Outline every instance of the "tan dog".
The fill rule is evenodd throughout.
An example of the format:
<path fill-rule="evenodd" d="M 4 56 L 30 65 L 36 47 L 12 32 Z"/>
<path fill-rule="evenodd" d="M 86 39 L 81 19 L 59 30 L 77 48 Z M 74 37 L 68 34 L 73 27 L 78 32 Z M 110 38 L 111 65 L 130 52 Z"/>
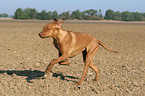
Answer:
<path fill-rule="evenodd" d="M 59 53 L 59 57 L 55 59 L 52 60 L 46 69 L 45 74 L 44 76 L 48 76 L 47 75 L 51 70 L 54 64 L 58 63 L 61 64 L 69 64 L 68 59 L 70 58 L 68 57 L 73 57 L 77 55 L 78 53 L 82 52 L 83 54 L 83 59 L 85 63 L 85 66 L 83 74 L 81 78 L 77 84 L 75 85 L 80 85 L 81 83 L 85 78 L 87 74 L 87 71 L 89 67 L 93 69 L 96 73 L 95 81 L 99 80 L 98 79 L 99 74 L 99 70 L 94 64 L 92 60 L 95 55 L 97 52 L 99 48 L 99 45 L 103 46 L 106 50 L 117 53 L 116 51 L 111 50 L 106 47 L 98 40 L 97 40 L 92 36 L 88 34 L 83 33 L 79 33 L 68 31 L 62 30 L 61 27 L 62 23 L 63 25 L 64 20 L 60 23 L 57 22 L 59 21 L 55 19 L 53 23 L 50 23 L 44 26 L 43 31 L 39 33 L 39 36 L 42 38 L 52 37 L 54 40 L 53 45 L 58 49 Z"/>

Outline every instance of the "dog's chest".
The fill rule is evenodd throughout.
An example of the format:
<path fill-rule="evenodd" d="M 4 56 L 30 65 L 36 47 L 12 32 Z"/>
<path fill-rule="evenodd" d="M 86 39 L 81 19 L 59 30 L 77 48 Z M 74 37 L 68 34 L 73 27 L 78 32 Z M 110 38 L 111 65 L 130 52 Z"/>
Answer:
<path fill-rule="evenodd" d="M 53 43 L 56 48 L 59 49 L 60 47 L 60 43 L 58 41 L 54 39 Z"/>

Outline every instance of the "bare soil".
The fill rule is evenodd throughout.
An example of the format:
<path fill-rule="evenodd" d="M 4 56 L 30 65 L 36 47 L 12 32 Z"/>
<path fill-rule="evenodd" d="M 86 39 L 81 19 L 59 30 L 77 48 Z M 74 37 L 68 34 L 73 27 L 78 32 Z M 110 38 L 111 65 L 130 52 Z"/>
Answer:
<path fill-rule="evenodd" d="M 53 42 L 52 38 L 43 39 L 39 38 L 38 33 L 44 28 L 42 27 L 51 21 L 32 21 L 10 20 L 0 20 L 0 96 L 49 96 L 97 96 L 95 95 L 102 96 L 143 96 L 145 93 L 145 23 L 106 22 L 74 22 L 68 21 L 62 25 L 62 29 L 71 31 L 87 33 L 93 35 L 97 39 L 101 41 L 109 48 L 118 51 L 118 54 L 108 52 L 103 48 L 101 46 L 98 52 L 93 60 L 95 64 L 100 70 L 99 82 L 92 82 L 95 77 L 95 72 L 91 69 L 89 69 L 86 79 L 82 83 L 81 87 L 77 87 L 73 84 L 80 79 L 83 71 L 84 65 L 81 52 L 75 57 L 68 60 L 72 63 L 66 66 L 57 64 L 54 66 L 48 78 L 44 79 L 40 79 L 39 77 L 43 76 L 44 72 L 50 61 L 58 56 L 58 52 L 54 47 L 52 43 Z"/>

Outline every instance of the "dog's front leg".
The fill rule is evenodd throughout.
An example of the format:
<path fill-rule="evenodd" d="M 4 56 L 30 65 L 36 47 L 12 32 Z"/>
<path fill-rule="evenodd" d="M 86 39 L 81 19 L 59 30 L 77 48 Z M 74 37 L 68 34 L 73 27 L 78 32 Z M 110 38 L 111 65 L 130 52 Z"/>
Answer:
<path fill-rule="evenodd" d="M 55 64 L 63 61 L 67 61 L 68 60 L 68 56 L 64 55 L 61 56 L 55 59 L 53 59 L 47 67 L 45 71 L 45 76 L 46 78 L 46 74 L 50 73 L 50 72 L 52 68 Z"/>

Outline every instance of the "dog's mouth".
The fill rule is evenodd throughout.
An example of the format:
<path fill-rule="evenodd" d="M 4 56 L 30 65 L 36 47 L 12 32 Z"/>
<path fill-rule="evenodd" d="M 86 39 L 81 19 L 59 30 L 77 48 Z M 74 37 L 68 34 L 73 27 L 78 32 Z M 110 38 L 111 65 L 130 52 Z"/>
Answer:
<path fill-rule="evenodd" d="M 50 36 L 44 37 L 42 34 L 42 33 L 37 34 L 39 35 L 39 37 L 43 38 L 41 39 L 47 38 Z"/>

